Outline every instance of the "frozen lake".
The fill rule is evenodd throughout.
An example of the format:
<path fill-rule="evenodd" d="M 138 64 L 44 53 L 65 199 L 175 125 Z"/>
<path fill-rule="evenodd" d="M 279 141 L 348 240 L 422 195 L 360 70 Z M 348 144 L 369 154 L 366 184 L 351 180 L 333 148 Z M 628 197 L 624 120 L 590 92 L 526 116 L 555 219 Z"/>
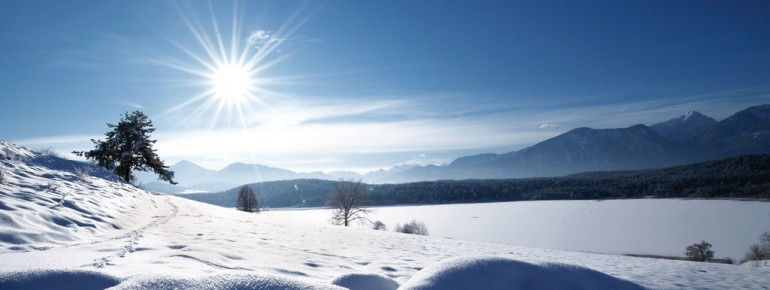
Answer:
<path fill-rule="evenodd" d="M 607 253 L 627 253 L 683 256 L 686 246 L 704 240 L 712 243 L 716 258 L 730 257 L 740 261 L 750 244 L 758 242 L 758 236 L 764 231 L 770 231 L 770 202 L 718 200 L 640 199 L 634 200 L 578 201 L 529 201 L 496 203 L 414 206 L 375 207 L 370 219 L 383 221 L 391 231 L 398 223 L 403 224 L 414 219 L 425 222 L 431 236 L 499 243 L 532 247 Z M 274 210 L 263 214 L 280 216 L 284 219 L 313 224 L 327 224 L 332 213 L 327 209 L 306 210 Z"/>

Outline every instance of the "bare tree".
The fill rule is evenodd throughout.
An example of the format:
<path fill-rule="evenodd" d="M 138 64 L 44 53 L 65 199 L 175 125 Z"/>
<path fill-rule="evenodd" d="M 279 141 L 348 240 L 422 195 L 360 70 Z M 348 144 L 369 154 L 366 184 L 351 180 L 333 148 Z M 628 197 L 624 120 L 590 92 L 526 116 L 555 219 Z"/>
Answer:
<path fill-rule="evenodd" d="M 766 252 L 761 245 L 757 244 L 752 244 L 747 252 L 744 257 L 744 262 L 747 261 L 755 261 L 764 260 L 770 258 L 770 257 L 768 257 Z"/>
<path fill-rule="evenodd" d="M 373 211 L 361 207 L 368 203 L 368 190 L 362 181 L 351 181 L 341 180 L 335 184 L 328 198 L 328 205 L 334 209 L 331 220 L 332 224 L 348 226 L 352 221 L 370 221 L 365 216 Z"/>
<path fill-rule="evenodd" d="M 246 185 L 241 187 L 236 203 L 236 209 L 239 210 L 249 212 L 259 212 L 259 203 L 255 193 L 251 187 Z"/>
<path fill-rule="evenodd" d="M 685 255 L 689 258 L 694 261 L 699 261 L 703 262 L 713 258 L 714 254 L 714 250 L 711 250 L 712 245 L 705 241 L 700 242 L 702 243 L 696 243 L 689 246 L 686 249 Z"/>

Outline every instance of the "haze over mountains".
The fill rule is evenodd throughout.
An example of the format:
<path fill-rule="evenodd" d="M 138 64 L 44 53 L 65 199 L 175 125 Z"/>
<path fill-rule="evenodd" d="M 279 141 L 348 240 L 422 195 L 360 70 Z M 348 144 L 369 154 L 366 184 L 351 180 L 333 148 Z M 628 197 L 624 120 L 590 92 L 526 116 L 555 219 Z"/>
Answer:
<path fill-rule="evenodd" d="M 631 170 L 663 167 L 747 154 L 770 154 L 770 105 L 760 105 L 747 108 L 721 121 L 717 121 L 696 111 L 691 111 L 679 117 L 648 126 L 639 124 L 627 128 L 609 129 L 577 128 L 524 149 L 502 154 L 484 154 L 461 157 L 446 165 L 404 166 L 370 172 L 362 175 L 352 172 L 322 172 L 298 173 L 288 170 L 259 165 L 235 163 L 217 171 L 203 168 L 191 162 L 183 161 L 171 166 L 181 186 L 173 187 L 154 182 L 144 183 L 147 189 L 175 193 L 188 189 L 207 191 L 219 191 L 252 182 L 307 178 L 326 179 L 355 178 L 370 183 L 395 183 L 428 180 L 542 177 L 560 176 L 579 172 L 617 170 Z M 154 180 L 152 176 L 139 173 L 139 178 L 144 181 Z"/>

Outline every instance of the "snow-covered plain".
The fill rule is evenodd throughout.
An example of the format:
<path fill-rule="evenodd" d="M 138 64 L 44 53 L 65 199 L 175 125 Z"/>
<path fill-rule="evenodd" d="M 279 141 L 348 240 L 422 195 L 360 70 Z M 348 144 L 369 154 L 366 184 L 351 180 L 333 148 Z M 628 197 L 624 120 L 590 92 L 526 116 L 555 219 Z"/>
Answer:
<path fill-rule="evenodd" d="M 413 219 L 424 222 L 430 231 L 431 236 L 545 248 L 617 254 L 632 254 L 682 256 L 686 246 L 704 240 L 712 243 L 716 258 L 731 257 L 739 261 L 752 243 L 757 243 L 760 234 L 770 230 L 770 202 L 729 200 L 639 199 L 634 200 L 574 201 L 533 201 L 469 204 L 375 207 L 368 217 L 373 220 L 380 220 L 392 229 Z M 279 210 L 269 214 L 281 215 L 283 219 L 299 222 L 322 224 L 327 223 L 331 213 L 330 209 L 288 210 Z"/>
<path fill-rule="evenodd" d="M 1 142 L 0 152 L 13 151 L 13 160 L 2 159 L 4 178 L 0 191 L 0 289 L 99 289 L 111 287 L 118 289 L 320 289 L 393 289 L 400 284 L 401 289 L 564 289 L 696 289 L 767 289 L 770 284 L 770 269 L 729 265 L 637 258 L 614 255 L 544 249 L 434 237 L 417 236 L 288 220 L 276 212 L 252 214 L 195 202 L 177 197 L 153 195 L 126 184 L 93 176 L 77 176 L 70 172 L 77 164 L 42 155 Z M 58 184 L 51 190 L 50 181 Z"/>

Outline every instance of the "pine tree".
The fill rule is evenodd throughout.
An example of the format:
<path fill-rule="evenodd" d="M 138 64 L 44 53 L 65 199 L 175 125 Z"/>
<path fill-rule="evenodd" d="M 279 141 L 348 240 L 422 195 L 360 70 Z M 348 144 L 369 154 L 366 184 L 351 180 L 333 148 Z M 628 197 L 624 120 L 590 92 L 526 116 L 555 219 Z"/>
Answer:
<path fill-rule="evenodd" d="M 74 154 L 96 161 L 97 165 L 113 172 L 127 182 L 134 180 L 133 170 L 142 171 L 152 171 L 158 174 L 160 180 L 167 181 L 172 184 L 177 184 L 173 179 L 174 175 L 157 155 L 153 146 L 156 140 L 150 140 L 150 133 L 155 131 L 151 120 L 142 112 L 137 110 L 131 113 L 126 113 L 117 125 L 106 124 L 111 130 L 107 132 L 105 141 L 90 139 L 95 145 L 95 149 L 88 151 L 73 151 Z"/>

